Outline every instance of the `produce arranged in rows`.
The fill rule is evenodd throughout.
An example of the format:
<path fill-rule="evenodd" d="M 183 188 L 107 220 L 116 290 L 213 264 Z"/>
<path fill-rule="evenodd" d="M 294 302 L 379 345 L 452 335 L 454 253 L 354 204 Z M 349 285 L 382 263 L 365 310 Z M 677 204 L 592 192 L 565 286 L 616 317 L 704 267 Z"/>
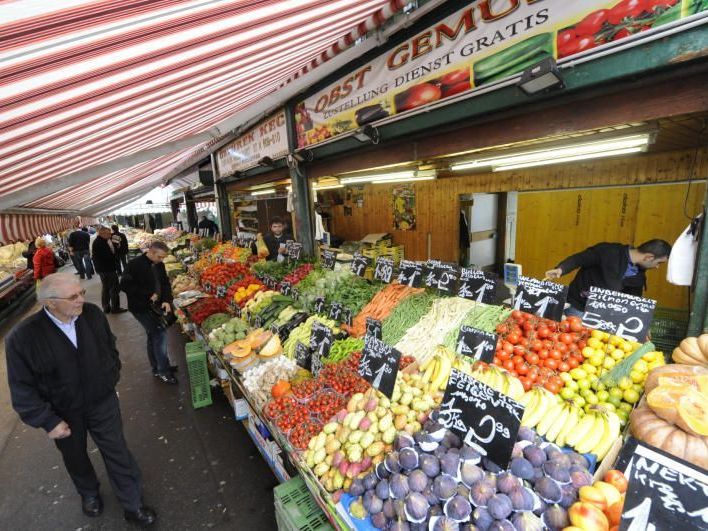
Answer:
<path fill-rule="evenodd" d="M 240 373 L 244 373 L 249 369 L 256 366 L 260 360 L 267 360 L 281 355 L 283 350 L 279 336 L 270 331 L 260 328 L 252 330 L 244 339 L 237 340 L 225 346 L 222 350 L 224 356 L 231 366 Z"/>
<path fill-rule="evenodd" d="M 334 336 L 338 336 L 341 332 L 336 322 L 322 316 L 313 315 L 289 333 L 288 339 L 283 343 L 284 354 L 290 358 L 294 358 L 298 342 L 308 347 L 310 343 L 310 338 L 313 324 L 316 321 L 330 328 Z"/>
<path fill-rule="evenodd" d="M 272 291 L 260 291 L 242 307 L 242 318 L 250 321 L 258 319 L 261 327 L 268 328 L 272 323 L 276 321 L 282 311 L 293 304 L 293 299 L 287 296 L 281 295 L 280 292 Z"/>
<path fill-rule="evenodd" d="M 399 303 L 407 298 L 423 291 L 421 288 L 413 288 L 398 284 L 389 284 L 375 294 L 372 298 L 353 319 L 351 325 L 343 325 L 343 328 L 351 335 L 357 337 L 363 337 L 366 331 L 366 319 L 370 318 L 381 321 L 388 317 L 392 311 Z"/>
<path fill-rule="evenodd" d="M 208 343 L 211 348 L 217 352 L 221 352 L 225 346 L 237 340 L 246 338 L 248 328 L 247 324 L 240 318 L 231 318 L 220 326 L 213 329 L 207 336 Z"/>
<path fill-rule="evenodd" d="M 227 262 L 229 263 L 216 263 L 205 268 L 200 275 L 200 283 L 206 292 L 213 295 L 219 292 L 220 296 L 225 296 L 228 288 L 231 284 L 240 280 L 244 277 L 251 275 L 249 267 L 244 264 Z"/>

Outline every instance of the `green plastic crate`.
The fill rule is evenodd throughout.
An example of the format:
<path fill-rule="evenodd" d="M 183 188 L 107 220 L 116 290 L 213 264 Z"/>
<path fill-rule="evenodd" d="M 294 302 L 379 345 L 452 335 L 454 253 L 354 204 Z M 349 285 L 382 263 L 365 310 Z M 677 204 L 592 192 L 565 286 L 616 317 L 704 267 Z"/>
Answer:
<path fill-rule="evenodd" d="M 673 350 L 686 336 L 688 325 L 688 312 L 684 310 L 676 310 L 665 308 L 657 308 L 650 328 L 651 332 L 651 339 L 658 351 L 663 351 L 668 362 L 668 360 Z"/>
<path fill-rule="evenodd" d="M 191 390 L 192 404 L 195 409 L 211 405 L 212 399 L 210 385 L 210 379 L 206 359 L 206 352 L 201 343 L 196 342 L 186 344 L 186 358 Z M 196 345 L 201 345 L 201 349 L 198 349 Z"/>
<path fill-rule="evenodd" d="M 330 524 L 327 518 L 315 501 L 301 477 L 297 475 L 290 480 L 274 488 L 274 499 L 276 519 L 279 531 L 329 531 L 334 529 Z"/>

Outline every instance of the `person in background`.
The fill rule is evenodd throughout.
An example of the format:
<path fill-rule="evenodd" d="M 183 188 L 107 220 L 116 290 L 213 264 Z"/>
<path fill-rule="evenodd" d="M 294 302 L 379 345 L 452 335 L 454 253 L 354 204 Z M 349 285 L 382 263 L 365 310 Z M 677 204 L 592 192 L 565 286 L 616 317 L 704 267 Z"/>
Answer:
<path fill-rule="evenodd" d="M 35 241 L 29 241 L 27 250 L 22 253 L 22 256 L 27 259 L 27 269 L 34 269 L 33 258 L 36 252 L 36 246 Z"/>
<path fill-rule="evenodd" d="M 46 240 L 42 236 L 35 239 L 36 250 L 37 249 L 33 257 L 34 280 L 40 281 L 47 276 L 55 272 L 56 270 L 55 256 L 53 251 L 47 244 Z"/>
<path fill-rule="evenodd" d="M 646 270 L 656 268 L 668 260 L 672 248 L 668 242 L 658 239 L 652 239 L 635 248 L 621 243 L 599 243 L 563 260 L 554 268 L 545 273 L 546 277 L 554 280 L 576 269 L 580 269 L 570 284 L 567 299 L 570 304 L 566 314 L 582 317 L 591 286 L 641 296 L 646 286 Z"/>
<path fill-rule="evenodd" d="M 206 229 L 209 237 L 213 237 L 218 231 L 218 227 L 216 223 L 212 220 L 208 219 L 206 215 L 201 216 L 201 217 L 197 227 L 200 231 Z"/>
<path fill-rule="evenodd" d="M 275 217 L 270 220 L 270 232 L 264 235 L 263 239 L 269 251 L 269 254 L 266 260 L 271 261 L 284 261 L 286 254 L 285 244 L 287 240 L 291 240 L 293 239 L 291 234 L 285 232 L 285 225 L 282 219 L 278 217 Z"/>
<path fill-rule="evenodd" d="M 151 313 L 151 305 L 156 303 L 163 312 L 172 312 L 172 292 L 163 261 L 169 253 L 169 249 L 165 243 L 160 241 L 153 241 L 145 253 L 129 261 L 126 269 L 122 275 L 120 285 L 122 290 L 126 293 L 128 300 L 128 309 L 145 330 L 147 335 L 147 353 L 153 375 L 165 384 L 176 384 L 177 380 L 172 373 L 178 368 L 172 365 L 169 358 L 167 343 L 167 330 L 158 323 Z"/>
<path fill-rule="evenodd" d="M 127 266 L 128 244 L 127 236 L 123 233 L 119 231 L 119 226 L 115 224 L 111 225 L 112 234 L 111 238 L 115 248 L 117 249 L 117 255 L 119 262 L 119 273 L 123 272 Z"/>
<path fill-rule="evenodd" d="M 122 313 L 128 311 L 120 306 L 118 271 L 119 265 L 117 254 L 117 250 L 111 240 L 111 231 L 108 227 L 100 226 L 98 232 L 98 236 L 93 244 L 92 252 L 94 267 L 101 280 L 102 286 L 102 295 L 101 297 L 103 309 L 105 313 Z"/>
<path fill-rule="evenodd" d="M 121 364 L 115 338 L 105 317 L 98 307 L 85 301 L 85 292 L 73 274 L 58 273 L 47 276 L 39 287 L 38 300 L 44 307 L 14 327 L 5 340 L 8 378 L 12 405 L 24 423 L 35 428 L 43 428 L 61 453 L 66 468 L 82 500 L 82 512 L 89 517 L 99 517 L 104 509 L 99 490 L 99 482 L 87 451 L 87 432 L 91 436 L 102 455 L 111 484 L 124 510 L 124 519 L 142 526 L 152 525 L 156 519 L 155 511 L 143 505 L 141 472 L 125 441 L 118 398 L 115 388 L 120 376 Z"/>
<path fill-rule="evenodd" d="M 72 261 L 82 279 L 86 278 L 91 279 L 93 274 L 93 268 L 91 264 L 89 244 L 90 244 L 90 235 L 82 229 L 77 228 L 69 236 L 67 241 Z"/>

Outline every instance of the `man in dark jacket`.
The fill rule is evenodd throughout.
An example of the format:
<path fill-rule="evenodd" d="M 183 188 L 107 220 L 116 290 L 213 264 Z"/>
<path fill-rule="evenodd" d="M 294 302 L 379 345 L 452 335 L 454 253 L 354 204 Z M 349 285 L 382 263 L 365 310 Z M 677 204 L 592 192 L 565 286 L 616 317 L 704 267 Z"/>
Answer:
<path fill-rule="evenodd" d="M 621 243 L 600 243 L 569 257 L 562 261 L 553 269 L 546 272 L 546 277 L 556 279 L 578 268 L 579 270 L 569 287 L 568 300 L 571 306 L 566 313 L 570 315 L 582 316 L 591 286 L 641 296 L 646 285 L 645 270 L 657 268 L 662 263 L 667 262 L 672 247 L 664 240 L 652 239 L 635 248 Z"/>
<path fill-rule="evenodd" d="M 168 384 L 176 384 L 177 380 L 172 373 L 177 368 L 171 365 L 167 348 L 167 331 L 156 319 L 150 305 L 155 305 L 162 311 L 167 313 L 172 312 L 171 304 L 173 299 L 170 284 L 163 261 L 169 253 L 169 249 L 165 243 L 160 241 L 153 241 L 146 252 L 140 256 L 129 261 L 120 281 L 121 289 L 126 292 L 128 300 L 128 309 L 144 328 L 147 335 L 147 352 L 153 375 Z"/>
<path fill-rule="evenodd" d="M 87 278 L 92 279 L 93 269 L 90 263 L 90 252 L 89 248 L 90 240 L 90 235 L 78 227 L 69 236 L 67 241 L 72 261 L 82 279 Z"/>
<path fill-rule="evenodd" d="M 198 224 L 198 228 L 200 231 L 204 230 L 209 237 L 213 237 L 218 231 L 218 227 L 216 223 L 212 220 L 208 219 L 207 216 L 202 216 L 200 221 Z"/>
<path fill-rule="evenodd" d="M 87 516 L 96 517 L 102 513 L 103 503 L 99 493 L 99 482 L 87 452 L 86 437 L 89 432 L 103 458 L 114 491 L 125 511 L 125 519 L 144 526 L 154 523 L 156 516 L 153 510 L 143 505 L 141 472 L 124 439 L 119 403 L 115 390 L 120 374 L 121 363 L 114 336 L 105 317 L 97 306 L 84 302 L 85 292 L 74 275 L 57 273 L 46 277 L 39 287 L 38 298 L 43 308 L 14 327 L 5 341 L 9 385 L 13 408 L 28 426 L 44 429 L 60 451 L 67 470 L 82 500 L 82 510 Z"/>
<path fill-rule="evenodd" d="M 287 241 L 293 239 L 291 235 L 285 231 L 285 225 L 282 219 L 278 217 L 275 217 L 270 220 L 270 232 L 264 235 L 264 242 L 269 250 L 269 254 L 266 258 L 267 261 L 284 261 L 286 254 L 286 249 L 285 245 Z"/>
<path fill-rule="evenodd" d="M 111 239 L 116 250 L 119 263 L 119 272 L 125 271 L 127 264 L 127 258 L 129 250 L 127 236 L 123 233 L 119 231 L 119 226 L 115 224 L 111 226 L 112 234 Z"/>
<path fill-rule="evenodd" d="M 117 251 L 111 239 L 111 230 L 107 227 L 101 226 L 98 231 L 98 237 L 94 240 L 92 250 L 92 255 L 95 271 L 99 274 L 102 285 L 102 305 L 105 313 L 122 313 L 128 311 L 120 306 L 118 272 L 119 265 Z"/>

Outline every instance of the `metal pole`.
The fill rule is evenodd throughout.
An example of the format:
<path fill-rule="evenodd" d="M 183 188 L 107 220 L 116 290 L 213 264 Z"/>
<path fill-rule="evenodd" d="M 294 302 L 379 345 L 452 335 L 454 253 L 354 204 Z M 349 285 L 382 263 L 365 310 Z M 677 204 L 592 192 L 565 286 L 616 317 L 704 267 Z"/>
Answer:
<path fill-rule="evenodd" d="M 213 151 L 210 157 L 211 161 L 212 172 L 214 176 L 214 187 L 219 219 L 220 231 L 223 239 L 230 240 L 232 237 L 231 210 L 229 203 L 229 196 L 224 182 L 217 179 L 217 174 L 216 159 Z"/>
<path fill-rule="evenodd" d="M 708 186 L 706 186 L 706 195 L 704 201 L 704 206 L 702 223 L 699 246 L 697 252 L 695 270 L 695 279 L 693 288 L 694 300 L 691 308 L 687 336 L 697 336 L 708 331 L 708 224 L 706 218 L 706 212 L 708 205 Z"/>

